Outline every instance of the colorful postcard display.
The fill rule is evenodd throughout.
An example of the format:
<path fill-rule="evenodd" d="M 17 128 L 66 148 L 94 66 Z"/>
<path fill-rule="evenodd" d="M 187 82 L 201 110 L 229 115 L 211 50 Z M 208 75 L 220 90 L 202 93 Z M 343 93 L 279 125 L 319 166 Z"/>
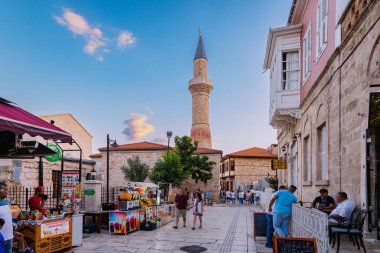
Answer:
<path fill-rule="evenodd" d="M 140 211 L 138 210 L 133 210 L 129 211 L 116 211 L 110 212 L 109 219 L 109 229 L 111 234 L 126 234 L 140 229 Z"/>

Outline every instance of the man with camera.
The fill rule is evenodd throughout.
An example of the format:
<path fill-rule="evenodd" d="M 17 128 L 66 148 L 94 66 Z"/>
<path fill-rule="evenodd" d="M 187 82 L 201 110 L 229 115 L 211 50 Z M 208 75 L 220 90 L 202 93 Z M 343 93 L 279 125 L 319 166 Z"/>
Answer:
<path fill-rule="evenodd" d="M 45 208 L 44 210 L 45 203 L 48 197 L 44 193 L 43 187 L 41 186 L 35 188 L 35 193 L 29 200 L 29 206 L 32 212 L 33 211 L 37 210 L 40 211 L 44 216 L 45 214 Z"/>

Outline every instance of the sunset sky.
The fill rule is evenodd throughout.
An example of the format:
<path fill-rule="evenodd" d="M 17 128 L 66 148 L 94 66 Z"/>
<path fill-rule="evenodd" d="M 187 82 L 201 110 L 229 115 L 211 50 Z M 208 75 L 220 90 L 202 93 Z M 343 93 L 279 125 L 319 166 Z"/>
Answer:
<path fill-rule="evenodd" d="M 192 78 L 193 61 L 198 35 L 198 26 L 202 27 L 204 42 L 208 59 L 208 74 L 215 84 L 210 99 L 210 119 L 213 148 L 223 150 L 224 154 L 255 146 L 265 148 L 275 141 L 276 132 L 269 124 L 269 73 L 263 73 L 263 63 L 269 27 L 285 26 L 292 0 L 268 0 L 264 1 L 244 0 L 186 0 L 74 1 L 0 1 L 0 96 L 16 103 L 21 107 L 37 115 L 61 113 L 72 113 L 94 137 L 93 150 L 105 145 L 106 133 L 117 140 L 119 144 L 142 141 L 166 142 L 166 130 L 172 130 L 174 135 L 189 135 L 191 126 L 191 96 L 187 88 L 188 81 Z"/>

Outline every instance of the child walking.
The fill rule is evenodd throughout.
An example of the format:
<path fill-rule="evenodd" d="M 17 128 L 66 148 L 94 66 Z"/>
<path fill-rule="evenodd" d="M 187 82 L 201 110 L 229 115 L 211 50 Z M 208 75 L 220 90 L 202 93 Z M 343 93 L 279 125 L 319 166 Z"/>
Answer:
<path fill-rule="evenodd" d="M 195 197 L 193 211 L 193 217 L 194 217 L 192 230 L 195 230 L 196 220 L 197 217 L 199 217 L 199 220 L 200 224 L 199 229 L 203 228 L 202 227 L 202 218 L 204 210 L 203 205 L 202 199 L 202 195 L 198 192 L 196 194 L 195 192 Z"/>

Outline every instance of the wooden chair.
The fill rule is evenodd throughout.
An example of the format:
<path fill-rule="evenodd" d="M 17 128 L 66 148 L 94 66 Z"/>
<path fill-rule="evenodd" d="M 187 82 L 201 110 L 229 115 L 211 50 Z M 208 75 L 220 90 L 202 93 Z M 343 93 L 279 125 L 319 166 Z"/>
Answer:
<path fill-rule="evenodd" d="M 360 249 L 360 244 L 361 244 L 365 253 L 366 253 L 366 251 L 363 240 L 363 230 L 362 230 L 365 219 L 368 213 L 368 210 L 364 209 L 365 210 L 355 209 L 352 214 L 351 217 L 351 223 L 352 224 L 347 227 L 343 228 L 344 227 L 332 227 L 331 229 L 332 231 L 333 243 L 332 247 L 334 248 L 336 239 L 337 241 L 337 253 L 339 252 L 340 244 L 340 235 L 345 234 L 349 236 L 349 238 L 353 241 L 354 247 L 355 245 L 355 241 L 359 251 Z"/>

